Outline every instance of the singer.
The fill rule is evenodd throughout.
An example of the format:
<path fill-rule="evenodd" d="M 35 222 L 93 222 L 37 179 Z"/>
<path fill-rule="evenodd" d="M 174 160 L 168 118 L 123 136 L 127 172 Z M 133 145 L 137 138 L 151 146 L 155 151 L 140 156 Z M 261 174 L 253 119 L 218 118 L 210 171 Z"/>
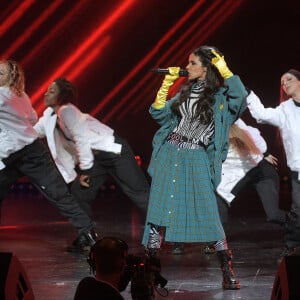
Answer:
<path fill-rule="evenodd" d="M 177 243 L 213 242 L 220 262 L 223 275 L 223 289 L 239 289 L 240 285 L 234 274 L 232 266 L 232 251 L 228 249 L 226 238 L 219 216 L 215 191 L 220 181 L 222 160 L 226 158 L 227 153 L 229 128 L 246 108 L 245 100 L 247 92 L 239 77 L 230 71 L 220 51 L 214 47 L 202 46 L 190 53 L 186 67 L 188 79 L 174 98 L 167 99 L 169 89 L 179 77 L 181 71 L 179 67 L 169 67 L 167 72 L 155 72 L 166 74 L 155 99 L 149 110 L 154 120 L 158 122 L 161 127 L 154 136 L 152 156 L 148 171 L 152 178 L 150 196 L 144 233 L 142 242 L 149 256 L 157 256 L 161 245 L 163 231 L 164 239 L 169 242 Z"/>

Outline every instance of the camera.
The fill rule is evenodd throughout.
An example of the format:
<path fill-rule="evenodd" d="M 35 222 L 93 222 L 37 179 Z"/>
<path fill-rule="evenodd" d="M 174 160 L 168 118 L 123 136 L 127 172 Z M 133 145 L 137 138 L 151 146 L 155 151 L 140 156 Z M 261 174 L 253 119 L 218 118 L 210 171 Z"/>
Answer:
<path fill-rule="evenodd" d="M 131 281 L 131 294 L 133 300 L 153 300 L 155 296 L 154 293 L 155 287 L 159 286 L 164 289 L 168 281 L 160 274 L 161 268 L 160 261 L 158 258 L 149 256 L 146 255 L 142 257 L 129 254 L 127 257 L 127 264 L 124 271 L 119 284 L 119 291 L 125 290 L 129 282 Z"/>

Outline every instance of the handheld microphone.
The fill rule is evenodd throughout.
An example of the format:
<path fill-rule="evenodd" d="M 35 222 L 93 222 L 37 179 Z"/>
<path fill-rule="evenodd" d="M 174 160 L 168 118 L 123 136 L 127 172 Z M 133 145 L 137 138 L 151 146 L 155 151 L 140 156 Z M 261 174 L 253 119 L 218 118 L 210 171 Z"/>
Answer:
<path fill-rule="evenodd" d="M 151 69 L 151 72 L 161 74 L 169 74 L 169 70 L 167 69 L 159 68 L 155 68 L 157 69 Z M 186 77 L 188 76 L 188 72 L 186 70 L 182 69 L 180 69 L 179 74 L 180 77 Z"/>

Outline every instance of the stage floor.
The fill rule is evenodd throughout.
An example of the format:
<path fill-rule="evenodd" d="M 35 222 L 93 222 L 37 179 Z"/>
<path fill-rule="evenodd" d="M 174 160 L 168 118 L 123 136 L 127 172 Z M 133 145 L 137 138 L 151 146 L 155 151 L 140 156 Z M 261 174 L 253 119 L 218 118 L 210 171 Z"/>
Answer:
<path fill-rule="evenodd" d="M 278 267 L 278 258 L 283 249 L 283 231 L 279 226 L 267 223 L 261 207 L 257 204 L 257 211 L 253 211 L 253 204 L 245 202 L 244 207 L 238 208 L 231 212 L 229 224 L 225 227 L 229 244 L 234 253 L 234 271 L 241 284 L 241 289 L 236 291 L 223 291 L 221 284 L 222 276 L 216 254 L 208 255 L 203 253 L 204 244 L 186 244 L 184 255 L 171 255 L 172 245 L 165 243 L 161 252 L 162 274 L 168 281 L 167 288 L 169 297 L 157 294 L 155 299 L 202 299 L 214 299 L 233 300 L 237 299 L 258 300 L 270 299 L 274 281 Z M 12 252 L 18 258 L 25 269 L 36 300 L 72 300 L 79 280 L 90 274 L 89 267 L 84 256 L 72 254 L 65 251 L 66 247 L 76 236 L 76 231 L 48 202 L 44 197 L 34 190 L 13 190 L 3 203 L 0 231 L 0 252 Z M 138 256 L 143 254 L 143 248 L 140 243 L 143 230 L 144 220 L 142 216 L 126 197 L 117 191 L 108 190 L 100 193 L 94 203 L 94 219 L 96 223 L 96 228 L 100 235 L 116 236 L 125 240 L 129 245 L 131 253 Z M 125 299 L 131 299 L 130 286 L 122 293 Z"/>

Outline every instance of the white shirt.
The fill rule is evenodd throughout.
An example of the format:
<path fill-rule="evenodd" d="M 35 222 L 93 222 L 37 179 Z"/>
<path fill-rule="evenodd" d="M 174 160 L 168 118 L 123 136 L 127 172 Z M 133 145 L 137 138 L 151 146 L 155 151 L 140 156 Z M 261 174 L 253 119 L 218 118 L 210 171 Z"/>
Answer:
<path fill-rule="evenodd" d="M 98 120 L 87 114 L 82 113 L 77 107 L 69 103 L 60 107 L 57 113 L 57 120 L 64 136 L 60 135 L 59 140 L 54 138 L 54 133 L 56 132 L 53 118 L 48 117 L 53 112 L 52 108 L 47 108 L 45 111 L 43 116 L 35 127 L 40 136 L 46 136 L 50 151 L 56 163 L 60 170 L 62 169 L 62 164 L 65 171 L 69 170 L 69 172 L 74 169 L 75 160 L 79 162 L 80 169 L 85 170 L 89 169 L 93 166 L 94 158 L 92 150 L 100 150 L 117 154 L 121 154 L 122 144 L 115 143 L 114 130 L 102 123 Z M 65 151 L 69 152 L 69 156 L 73 156 L 73 162 L 67 154 Z M 63 155 L 68 160 L 67 164 L 65 159 L 61 159 Z M 71 181 L 65 177 L 63 173 L 65 180 Z M 60 158 L 60 167 L 58 161 Z"/>
<path fill-rule="evenodd" d="M 32 106 L 29 97 L 25 93 L 19 97 L 12 92 L 9 87 L 0 87 L 0 158 L 0 170 L 5 168 L 5 165 L 2 160 L 8 157 L 12 154 L 30 144 L 39 137 L 38 136 L 32 125 L 37 121 L 37 115 Z"/>
<path fill-rule="evenodd" d="M 248 171 L 257 166 L 259 162 L 263 159 L 263 154 L 267 149 L 267 145 L 265 141 L 261 135 L 258 129 L 247 125 L 239 118 L 235 123 L 238 127 L 245 131 L 249 134 L 257 148 L 260 150 L 261 154 L 249 154 L 245 157 L 241 157 L 233 148 L 230 143 L 226 160 L 222 163 L 222 170 L 221 181 L 217 188 L 217 192 L 229 205 L 235 197 L 231 192 L 235 185 L 245 176 Z"/>
<path fill-rule="evenodd" d="M 278 127 L 281 133 L 283 144 L 285 150 L 287 162 L 288 167 L 293 171 L 298 172 L 298 178 L 300 181 L 300 107 L 296 106 L 294 102 L 291 98 L 283 102 L 275 108 L 265 108 L 258 97 L 252 92 L 247 98 L 247 102 L 249 110 L 252 116 L 260 123 L 265 123 L 273 125 Z"/>
<path fill-rule="evenodd" d="M 68 142 L 64 137 L 61 131 L 56 128 L 57 116 L 54 112 L 52 108 L 48 107 L 44 112 L 43 115 L 34 126 L 35 130 L 37 131 L 40 138 L 46 137 L 47 143 L 53 159 L 55 161 L 56 165 L 64 179 L 66 183 L 70 183 L 76 178 L 77 174 L 75 170 L 76 162 L 76 150 L 73 142 Z"/>

